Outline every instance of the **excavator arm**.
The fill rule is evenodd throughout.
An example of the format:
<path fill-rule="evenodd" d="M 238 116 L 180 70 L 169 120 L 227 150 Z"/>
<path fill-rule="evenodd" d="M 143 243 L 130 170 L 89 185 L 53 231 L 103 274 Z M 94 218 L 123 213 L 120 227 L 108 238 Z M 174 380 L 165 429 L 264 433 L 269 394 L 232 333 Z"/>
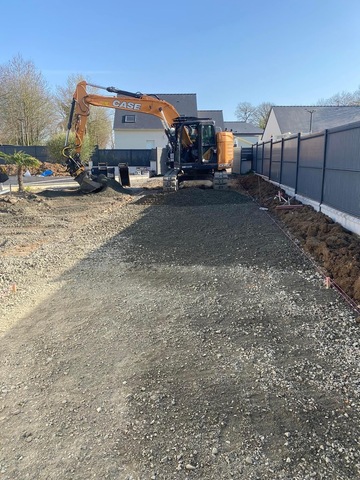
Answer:
<path fill-rule="evenodd" d="M 84 192 L 89 192 L 99 190 L 104 186 L 85 174 L 85 167 L 82 162 L 80 156 L 88 118 L 90 113 L 90 106 L 94 106 L 124 110 L 133 113 L 144 113 L 158 117 L 162 122 L 165 132 L 168 137 L 170 145 L 175 145 L 175 140 L 172 128 L 175 119 L 179 117 L 179 114 L 171 104 L 154 96 L 129 92 L 111 87 L 103 87 L 96 85 L 89 84 L 84 81 L 82 81 L 77 84 L 74 94 L 69 119 L 65 144 L 63 151 L 70 174 L 75 177 Z M 116 93 L 116 96 L 91 94 L 87 92 L 87 86 L 94 87 L 105 90 L 110 93 Z M 69 135 L 72 128 L 75 130 L 75 142 L 74 155 L 70 156 Z"/>

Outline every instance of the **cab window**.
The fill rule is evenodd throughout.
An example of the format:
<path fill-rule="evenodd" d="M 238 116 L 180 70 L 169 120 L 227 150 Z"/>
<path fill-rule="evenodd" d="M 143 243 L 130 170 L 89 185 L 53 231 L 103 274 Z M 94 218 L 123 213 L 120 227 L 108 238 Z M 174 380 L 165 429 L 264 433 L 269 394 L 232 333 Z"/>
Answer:
<path fill-rule="evenodd" d="M 203 125 L 202 128 L 202 132 L 203 144 L 209 146 L 214 146 L 216 145 L 215 134 L 215 129 L 213 125 Z"/>

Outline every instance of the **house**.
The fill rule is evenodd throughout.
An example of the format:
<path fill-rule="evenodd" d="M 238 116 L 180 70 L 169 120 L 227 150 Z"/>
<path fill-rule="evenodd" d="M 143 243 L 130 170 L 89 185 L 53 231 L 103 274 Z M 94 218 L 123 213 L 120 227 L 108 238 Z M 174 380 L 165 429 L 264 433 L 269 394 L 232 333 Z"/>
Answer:
<path fill-rule="evenodd" d="M 197 116 L 200 118 L 210 118 L 215 121 L 215 125 L 216 127 L 221 129 L 221 131 L 224 131 L 224 126 L 223 111 L 221 110 L 199 110 Z"/>
<path fill-rule="evenodd" d="M 157 147 L 164 148 L 168 142 L 161 120 L 155 116 L 138 112 L 134 113 L 120 110 L 116 110 L 114 117 L 114 149 L 153 149 Z M 157 94 L 156 96 L 174 106 L 178 112 L 180 116 L 184 116 L 206 118 L 210 118 L 215 121 L 215 125 L 223 131 L 224 127 L 223 113 L 222 110 L 197 110 L 197 101 L 196 94 Z"/>
<path fill-rule="evenodd" d="M 114 145 L 115 149 L 153 149 L 157 147 L 164 148 L 168 142 L 161 120 L 155 116 L 138 112 L 134 113 L 117 109 L 114 116 Z M 173 105 L 181 116 L 183 115 L 197 117 L 197 101 L 196 94 L 156 94 L 157 97 Z"/>
<path fill-rule="evenodd" d="M 300 133 L 306 134 L 324 131 L 326 129 L 360 121 L 360 106 L 273 106 L 262 137 L 262 141 L 276 140 Z"/>
<path fill-rule="evenodd" d="M 260 141 L 263 131 L 264 130 L 250 123 L 240 121 L 236 121 L 232 122 L 224 121 L 224 131 L 230 131 L 233 133 L 235 140 L 235 147 L 250 147 L 254 144 Z"/>

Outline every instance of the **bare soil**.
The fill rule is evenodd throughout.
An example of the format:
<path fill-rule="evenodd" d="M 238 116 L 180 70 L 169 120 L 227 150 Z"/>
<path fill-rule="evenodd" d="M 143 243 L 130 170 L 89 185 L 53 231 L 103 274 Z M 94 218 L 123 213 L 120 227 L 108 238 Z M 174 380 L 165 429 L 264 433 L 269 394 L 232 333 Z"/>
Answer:
<path fill-rule="evenodd" d="M 43 162 L 39 167 L 30 167 L 29 172 L 33 175 L 39 175 L 45 171 L 51 169 L 54 177 L 63 176 L 69 176 L 69 173 L 67 171 L 66 166 L 62 164 L 56 163 Z M 17 166 L 12 164 L 2 165 L 5 170 L 9 176 L 17 175 Z"/>
<path fill-rule="evenodd" d="M 358 302 L 355 268 L 359 250 L 358 238 L 305 206 L 288 211 L 276 209 L 274 187 L 253 176 L 234 177 L 229 190 L 221 191 L 198 187 L 165 194 L 160 190 L 161 179 L 142 179 L 132 191 L 114 187 L 94 195 L 82 195 L 75 189 L 50 189 L 23 196 L 0 196 L 1 243 L 0 258 L 0 479 L 16 479 L 145 479 L 347 480 L 360 478 L 360 436 L 359 331 L 358 314 L 334 288 L 325 288 L 324 274 L 329 275 Z M 342 273 L 346 262 L 348 277 Z"/>
<path fill-rule="evenodd" d="M 345 229 L 327 216 L 314 210 L 311 206 L 302 205 L 301 208 L 286 209 L 285 201 L 279 201 L 279 188 L 255 175 L 240 176 L 237 182 L 261 205 L 269 209 L 272 215 L 284 225 L 286 229 L 299 243 L 304 250 L 314 259 L 323 275 L 329 277 L 356 304 L 360 304 L 360 240 L 359 236 Z M 290 205 L 299 205 L 298 201 L 291 200 Z M 287 199 L 285 192 L 281 190 L 281 195 Z"/>

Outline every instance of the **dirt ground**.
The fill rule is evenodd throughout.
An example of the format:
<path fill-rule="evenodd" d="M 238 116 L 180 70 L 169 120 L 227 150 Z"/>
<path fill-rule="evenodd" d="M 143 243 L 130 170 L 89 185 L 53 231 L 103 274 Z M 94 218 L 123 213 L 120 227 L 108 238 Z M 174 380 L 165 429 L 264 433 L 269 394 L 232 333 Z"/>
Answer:
<path fill-rule="evenodd" d="M 52 170 L 54 177 L 63 176 L 69 176 L 69 174 L 66 170 L 66 166 L 61 164 L 56 163 L 42 162 L 40 167 L 35 168 L 33 167 L 29 168 L 29 172 L 33 175 L 39 175 L 47 170 Z M 2 165 L 8 175 L 17 175 L 17 165 L 6 164 L 8 165 Z"/>
<path fill-rule="evenodd" d="M 314 260 L 319 267 L 324 276 L 328 276 L 335 285 L 353 301 L 355 305 L 360 304 L 360 240 L 359 236 L 348 231 L 324 214 L 316 212 L 312 207 L 304 205 L 300 208 L 286 209 L 285 201 L 280 201 L 278 196 L 279 190 L 275 185 L 269 183 L 254 175 L 239 176 L 238 182 L 259 204 L 268 209 L 283 225 L 288 232 L 298 241 L 301 246 Z M 291 201 L 292 206 L 300 202 Z M 286 199 L 285 191 L 281 191 Z"/>
<path fill-rule="evenodd" d="M 277 209 L 276 188 L 253 176 L 233 177 L 230 190 L 216 191 L 206 188 L 185 188 L 175 193 L 161 193 L 159 179 L 140 179 L 132 190 L 108 189 L 95 195 L 81 195 L 75 188 L 49 189 L 21 197 L 0 195 L 0 362 L 0 479 L 99 479 L 142 480 L 149 479 L 344 480 L 360 478 L 360 383 L 358 314 L 334 288 L 325 288 L 323 275 L 330 276 L 354 301 L 359 302 L 359 240 L 322 215 L 305 206 L 288 210 Z"/>

